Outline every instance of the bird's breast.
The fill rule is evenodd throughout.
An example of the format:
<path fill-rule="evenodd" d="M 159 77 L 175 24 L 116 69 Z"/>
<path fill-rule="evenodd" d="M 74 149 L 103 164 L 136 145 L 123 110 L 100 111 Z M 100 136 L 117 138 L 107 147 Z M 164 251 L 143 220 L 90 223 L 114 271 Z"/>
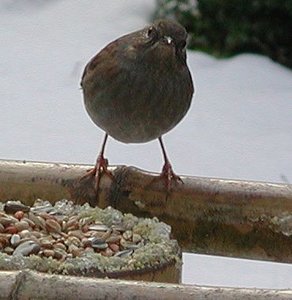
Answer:
<path fill-rule="evenodd" d="M 96 80 L 99 82 L 94 90 L 87 98 L 85 95 L 85 105 L 88 112 L 94 123 L 100 127 L 110 135 L 120 141 L 127 143 L 140 143 L 149 141 L 157 138 L 173 128 L 183 117 L 189 108 L 193 92 L 192 87 L 192 81 L 187 66 L 178 66 L 171 61 L 164 59 L 152 60 L 148 57 L 144 60 L 132 60 L 128 62 L 124 61 L 117 67 L 106 76 L 106 74 L 98 74 Z"/>

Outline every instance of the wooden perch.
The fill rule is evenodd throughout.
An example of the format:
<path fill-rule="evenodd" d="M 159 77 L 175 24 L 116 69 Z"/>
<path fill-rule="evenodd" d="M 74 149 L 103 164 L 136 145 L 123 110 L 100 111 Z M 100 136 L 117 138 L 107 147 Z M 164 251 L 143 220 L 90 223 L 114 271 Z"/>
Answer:
<path fill-rule="evenodd" d="M 109 167 L 114 175 L 114 181 L 106 176 L 102 177 L 98 195 L 96 195 L 92 178 L 79 180 L 91 166 L 67 164 L 40 163 L 0 160 L 0 201 L 20 199 L 27 204 L 32 204 L 35 199 L 40 198 L 54 202 L 63 198 L 70 199 L 76 203 L 88 202 L 92 205 L 97 205 L 101 207 L 112 206 L 124 212 L 130 212 L 138 216 L 155 216 L 172 226 L 173 233 L 184 251 L 190 252 L 270 260 L 281 262 L 292 262 L 292 185 L 195 177 L 187 177 L 181 176 L 184 184 L 178 183 L 173 186 L 171 191 L 167 193 L 163 184 L 155 174 L 145 172 L 132 167 L 119 166 Z"/>
<path fill-rule="evenodd" d="M 278 291 L 259 289 L 203 287 L 188 285 L 179 285 L 160 283 L 151 283 L 132 281 L 87 278 L 45 274 L 24 270 L 25 271 L 4 272 L 0 272 L 0 290 L 1 292 L 0 299 L 64 299 L 117 299 L 121 300 L 132 299 L 142 299 L 146 300 L 155 299 L 165 300 L 180 299 L 215 299 L 219 300 L 238 299 L 262 299 L 266 300 L 271 299 L 291 299 L 291 290 L 278 290 Z"/>

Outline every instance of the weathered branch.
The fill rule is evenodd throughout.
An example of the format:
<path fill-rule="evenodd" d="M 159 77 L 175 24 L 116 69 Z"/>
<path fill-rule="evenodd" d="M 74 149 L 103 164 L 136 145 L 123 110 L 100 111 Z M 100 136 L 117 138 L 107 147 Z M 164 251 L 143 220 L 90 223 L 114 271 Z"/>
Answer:
<path fill-rule="evenodd" d="M 160 283 L 153 283 L 104 279 L 87 278 L 45 274 L 24 270 L 25 271 L 5 272 L 0 272 L 0 290 L 1 292 L 0 299 L 98 299 L 117 299 L 121 300 L 126 299 L 159 299 L 163 300 L 182 299 L 222 299 L 226 300 L 231 299 L 291 299 L 292 290 L 278 290 L 278 291 L 259 289 L 243 289 L 208 287 L 203 287 L 187 285 L 179 285 Z"/>
<path fill-rule="evenodd" d="M 139 216 L 155 216 L 172 226 L 174 234 L 184 251 L 271 260 L 285 262 L 292 262 L 292 186 L 287 184 L 279 184 L 193 177 L 182 177 L 184 184 L 179 183 L 174 185 L 171 191 L 167 193 L 163 184 L 158 178 L 156 174 L 151 174 L 132 167 L 119 166 L 110 168 L 114 175 L 113 181 L 106 176 L 102 177 L 98 198 L 95 193 L 93 182 L 90 178 L 79 180 L 91 166 L 63 164 L 4 161 L 0 162 L 0 200 L 20 199 L 30 204 L 37 198 L 42 198 L 53 202 L 63 198 L 70 199 L 77 203 L 82 203 L 86 202 L 103 207 L 110 205 L 124 212 L 131 212 Z"/>

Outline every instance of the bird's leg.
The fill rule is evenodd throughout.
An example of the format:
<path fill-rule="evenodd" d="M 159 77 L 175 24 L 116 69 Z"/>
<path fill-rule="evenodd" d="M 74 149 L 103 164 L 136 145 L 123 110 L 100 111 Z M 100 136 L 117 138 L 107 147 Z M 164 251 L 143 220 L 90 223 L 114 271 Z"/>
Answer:
<path fill-rule="evenodd" d="M 160 176 L 164 181 L 166 187 L 169 192 L 172 180 L 176 181 L 175 182 L 179 181 L 183 183 L 182 179 L 177 175 L 174 173 L 171 165 L 167 156 L 165 148 L 163 144 L 162 137 L 160 137 L 158 138 L 162 151 L 164 160 L 164 164 Z"/>
<path fill-rule="evenodd" d="M 113 179 L 113 176 L 111 172 L 107 169 L 108 165 L 108 160 L 104 158 L 104 156 L 105 146 L 108 138 L 108 134 L 106 133 L 104 138 L 101 150 L 97 158 L 95 167 L 87 172 L 82 178 L 84 177 L 93 176 L 95 177 L 95 189 L 98 190 L 100 182 L 101 176 L 104 173 L 112 179 Z"/>

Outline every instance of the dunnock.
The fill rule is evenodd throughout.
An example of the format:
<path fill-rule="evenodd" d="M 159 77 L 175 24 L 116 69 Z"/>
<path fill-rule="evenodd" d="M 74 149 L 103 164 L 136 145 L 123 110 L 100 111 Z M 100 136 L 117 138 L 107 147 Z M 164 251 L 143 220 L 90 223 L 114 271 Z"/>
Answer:
<path fill-rule="evenodd" d="M 187 33 L 184 27 L 171 20 L 157 20 L 151 25 L 141 30 L 125 35 L 110 43 L 88 62 L 83 74 L 81 84 L 83 91 L 86 110 L 95 124 L 106 132 L 102 147 L 95 166 L 87 175 L 95 176 L 98 189 L 101 174 L 104 172 L 111 177 L 111 173 L 107 170 L 107 161 L 104 157 L 105 144 L 109 135 L 119 141 L 126 143 L 144 143 L 158 138 L 163 152 L 164 164 L 161 175 L 166 180 L 166 184 L 169 190 L 171 180 L 181 180 L 178 176 L 174 174 L 162 141 L 162 136 L 178 124 L 188 111 L 194 90 L 191 76 L 186 61 L 186 45 Z"/>

